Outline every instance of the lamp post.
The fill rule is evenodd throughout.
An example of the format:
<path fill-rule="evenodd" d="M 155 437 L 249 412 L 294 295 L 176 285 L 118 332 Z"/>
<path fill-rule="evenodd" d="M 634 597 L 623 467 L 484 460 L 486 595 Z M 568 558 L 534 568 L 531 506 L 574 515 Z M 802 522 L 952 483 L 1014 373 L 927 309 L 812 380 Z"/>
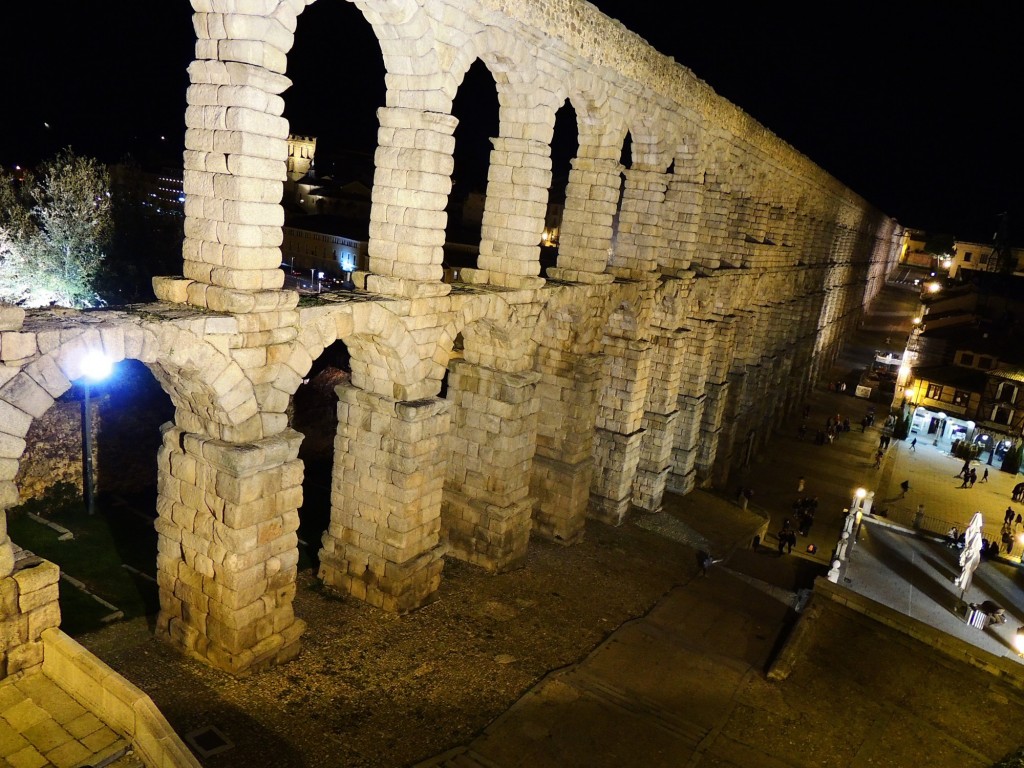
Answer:
<path fill-rule="evenodd" d="M 92 457 L 93 443 L 92 437 L 91 382 L 100 382 L 109 375 L 112 369 L 112 363 L 101 351 L 92 350 L 87 353 L 82 362 L 84 396 L 83 401 L 83 491 L 86 508 L 89 515 L 94 515 L 94 503 L 95 489 Z"/>

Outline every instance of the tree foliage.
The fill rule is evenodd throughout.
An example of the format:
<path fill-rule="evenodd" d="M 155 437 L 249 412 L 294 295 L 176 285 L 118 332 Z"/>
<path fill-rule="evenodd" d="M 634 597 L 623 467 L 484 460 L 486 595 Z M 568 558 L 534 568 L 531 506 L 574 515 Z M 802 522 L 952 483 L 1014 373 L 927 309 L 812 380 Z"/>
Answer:
<path fill-rule="evenodd" d="M 86 307 L 100 304 L 93 283 L 105 257 L 105 249 L 112 234 L 112 223 L 109 178 L 106 168 L 94 159 L 77 156 L 69 148 L 43 164 L 20 183 L 8 174 L 0 173 L 0 301 L 29 307 L 53 305 Z"/>

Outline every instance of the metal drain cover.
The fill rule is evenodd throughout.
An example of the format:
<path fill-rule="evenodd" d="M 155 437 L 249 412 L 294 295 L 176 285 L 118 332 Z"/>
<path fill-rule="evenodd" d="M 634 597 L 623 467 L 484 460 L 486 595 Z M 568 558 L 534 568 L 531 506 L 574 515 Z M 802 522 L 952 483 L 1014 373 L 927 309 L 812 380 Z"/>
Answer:
<path fill-rule="evenodd" d="M 191 732 L 184 737 L 186 741 L 200 757 L 204 758 L 224 752 L 233 748 L 234 744 L 218 729 L 214 726 L 208 726 L 201 729 Z"/>

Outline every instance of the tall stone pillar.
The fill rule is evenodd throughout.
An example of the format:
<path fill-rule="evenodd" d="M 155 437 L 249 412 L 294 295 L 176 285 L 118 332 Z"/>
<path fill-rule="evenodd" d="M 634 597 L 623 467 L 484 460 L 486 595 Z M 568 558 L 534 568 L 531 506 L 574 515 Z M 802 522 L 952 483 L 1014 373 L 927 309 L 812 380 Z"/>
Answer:
<path fill-rule="evenodd" d="M 534 500 L 530 496 L 530 471 L 536 443 L 537 402 L 534 393 L 539 374 L 532 372 L 507 373 L 462 361 L 453 361 L 450 368 L 448 396 L 452 403 L 452 426 L 449 441 L 450 453 L 441 510 L 442 531 L 453 555 L 492 571 L 505 571 L 520 565 L 526 556 Z"/>
<path fill-rule="evenodd" d="M 672 457 L 677 421 L 680 416 L 677 403 L 682 375 L 683 357 L 687 348 L 685 329 L 672 332 L 663 332 L 655 337 L 649 389 L 642 424 L 643 432 L 640 457 L 632 500 L 633 505 L 649 512 L 660 511 L 669 473 L 672 467 Z"/>
<path fill-rule="evenodd" d="M 696 464 L 699 452 L 703 418 L 705 408 L 707 380 L 711 365 L 714 347 L 715 322 L 708 320 L 695 320 L 690 323 L 685 339 L 686 349 L 677 405 L 678 414 L 675 424 L 675 434 L 668 488 L 672 492 L 683 495 L 693 490 L 697 485 Z"/>
<path fill-rule="evenodd" d="M 530 493 L 536 500 L 533 516 L 533 531 L 539 536 L 563 544 L 573 544 L 583 536 L 594 464 L 593 455 L 594 431 L 603 357 L 564 351 L 542 344 L 538 348 L 538 369 L 540 377 L 537 387 L 538 408 L 543 417 L 538 419 L 536 451 L 532 467 Z"/>
<path fill-rule="evenodd" d="M 666 244 L 663 227 L 664 203 L 670 177 L 660 171 L 634 167 L 625 171 L 625 182 L 619 214 L 615 248 L 610 255 L 608 271 L 617 276 L 635 279 L 644 279 L 656 273 L 658 268 L 658 258 Z"/>
<path fill-rule="evenodd" d="M 161 604 L 156 631 L 185 652 L 233 675 L 243 675 L 296 657 L 305 623 L 294 617 L 292 603 L 296 588 L 298 507 L 301 503 L 303 467 L 297 456 L 302 436 L 291 430 L 254 443 L 239 445 L 184 432 L 179 427 L 167 426 L 158 455 L 158 543 L 157 570 Z"/>
<path fill-rule="evenodd" d="M 716 324 L 716 330 L 712 355 L 705 392 L 706 396 L 701 422 L 700 448 L 697 460 L 698 483 L 702 484 L 713 480 L 713 474 L 729 392 L 730 383 L 728 374 L 731 366 L 736 334 L 734 315 L 721 317 Z"/>
<path fill-rule="evenodd" d="M 621 525 L 627 513 L 632 499 L 632 490 L 640 458 L 643 427 L 644 404 L 649 384 L 651 342 L 605 336 L 604 387 L 600 395 L 594 448 L 595 470 L 591 488 L 590 513 L 592 517 L 612 525 Z"/>
<path fill-rule="evenodd" d="M 618 210 L 621 165 L 616 159 L 577 157 L 572 161 L 566 193 L 566 202 L 561 226 L 557 268 L 547 270 L 550 276 L 559 280 L 590 283 L 611 283 L 615 276 L 605 273 L 612 239 L 614 218 Z"/>
<path fill-rule="evenodd" d="M 540 241 L 544 228 L 551 177 L 550 145 L 545 142 L 521 138 L 500 137 L 492 139 L 486 201 L 483 216 L 478 270 L 462 270 L 463 279 L 469 282 L 480 282 L 516 288 L 539 287 L 544 284 L 540 274 Z"/>
<path fill-rule="evenodd" d="M 338 386 L 338 430 L 335 442 L 331 522 L 321 541 L 319 578 L 326 584 L 387 611 L 405 613 L 429 603 L 440 584 L 445 547 L 439 542 L 442 489 L 448 456 L 447 442 L 450 420 L 450 403 L 436 398 L 402 402 L 364 391 L 350 385 Z"/>
<path fill-rule="evenodd" d="M 696 260 L 700 214 L 703 203 L 704 187 L 690 176 L 675 175 L 670 181 L 665 194 L 666 229 L 668 233 L 667 240 L 667 247 L 662 250 L 658 259 L 660 268 L 668 274 L 675 274 L 688 271 Z"/>
<path fill-rule="evenodd" d="M 447 219 L 445 209 L 451 189 L 451 175 L 453 171 L 454 131 L 458 121 L 453 116 L 430 111 L 396 107 L 383 107 L 378 110 L 379 127 L 370 226 L 369 258 L 371 275 L 367 279 L 367 289 L 381 293 L 411 297 L 446 296 L 451 287 L 443 283 L 443 249 Z"/>

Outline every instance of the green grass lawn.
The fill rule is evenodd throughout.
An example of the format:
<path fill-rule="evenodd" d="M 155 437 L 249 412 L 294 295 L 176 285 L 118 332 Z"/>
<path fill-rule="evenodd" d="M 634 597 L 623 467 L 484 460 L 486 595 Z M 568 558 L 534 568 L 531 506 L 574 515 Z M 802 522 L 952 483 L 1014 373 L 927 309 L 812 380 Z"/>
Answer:
<path fill-rule="evenodd" d="M 157 584 L 122 567 L 123 562 L 151 576 L 155 576 L 156 534 L 153 524 L 130 512 L 129 507 L 146 510 L 131 500 L 97 498 L 95 515 L 88 516 L 80 499 L 66 492 L 50 496 L 48 501 L 35 501 L 8 512 L 9 536 L 20 546 L 58 565 L 64 573 L 84 583 L 87 589 L 123 611 L 125 618 L 154 615 L 159 608 Z M 60 585 L 61 628 L 73 637 L 102 627 L 102 621 L 111 611 L 63 580 Z M 23 514 L 31 511 L 71 530 L 75 539 L 59 542 L 57 532 Z M 154 509 L 150 500 L 148 510 Z"/>

